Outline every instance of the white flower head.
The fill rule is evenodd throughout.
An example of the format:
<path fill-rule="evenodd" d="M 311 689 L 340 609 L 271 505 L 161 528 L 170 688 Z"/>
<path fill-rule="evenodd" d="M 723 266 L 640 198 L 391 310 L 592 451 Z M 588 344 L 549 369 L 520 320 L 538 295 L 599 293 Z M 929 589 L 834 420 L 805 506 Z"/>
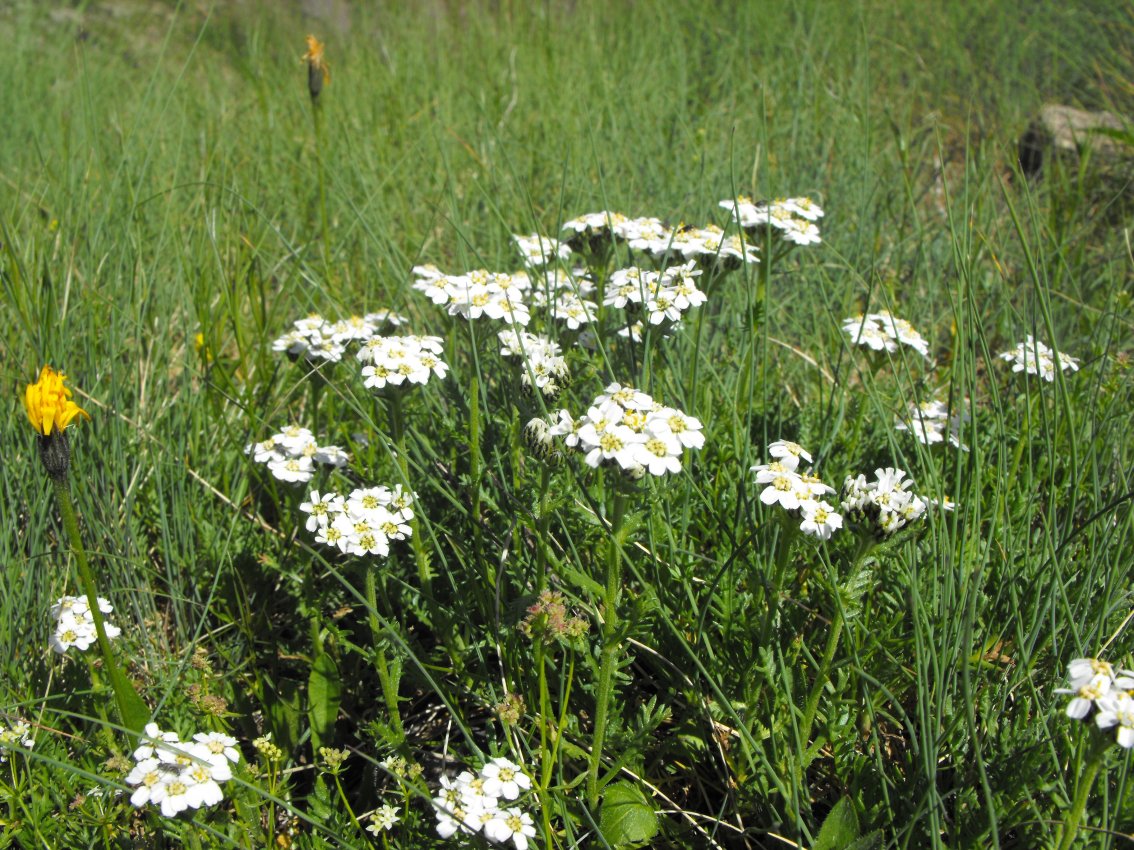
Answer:
<path fill-rule="evenodd" d="M 845 481 L 841 506 L 844 515 L 855 525 L 877 536 L 887 537 L 926 514 L 927 502 L 911 490 L 913 483 L 903 470 L 894 468 L 880 468 L 875 470 L 875 480 L 868 482 L 863 474 Z"/>
<path fill-rule="evenodd" d="M 49 640 L 52 650 L 59 654 L 64 654 L 72 647 L 84 652 L 95 643 L 97 638 L 94 620 L 86 596 L 62 596 L 50 609 L 50 613 L 55 621 L 55 629 Z M 121 629 L 110 621 L 107 615 L 113 612 L 112 604 L 104 597 L 98 597 L 97 602 L 100 612 L 103 616 L 103 625 L 107 638 L 114 639 L 121 635 Z"/>
<path fill-rule="evenodd" d="M 399 810 L 393 806 L 388 804 L 384 804 L 371 814 L 371 822 L 365 829 L 373 835 L 377 836 L 384 831 L 391 831 L 395 825 L 399 822 L 400 818 Z"/>
<path fill-rule="evenodd" d="M 1035 375 L 1048 382 L 1054 382 L 1056 368 L 1063 372 L 1069 371 L 1073 372 L 1079 370 L 1079 361 L 1069 355 L 1057 352 L 1051 349 L 1042 342 L 1028 335 L 1025 341 L 1019 344 L 1013 349 L 1000 353 L 999 358 L 1012 364 L 1012 372 L 1024 372 L 1030 375 Z"/>
<path fill-rule="evenodd" d="M 511 839 L 516 850 L 527 850 L 530 838 L 534 838 L 536 832 L 533 820 L 529 814 L 515 807 L 496 812 L 484 825 L 484 834 L 491 842 L 502 843 Z"/>
<path fill-rule="evenodd" d="M 529 790 L 531 786 L 531 778 L 525 774 L 520 766 L 505 758 L 498 757 L 490 760 L 480 771 L 480 777 L 483 781 L 483 790 L 484 796 L 509 800 L 514 800 L 518 798 L 522 790 Z"/>
<path fill-rule="evenodd" d="M 929 361 L 930 357 L 928 343 L 908 321 L 894 316 L 887 311 L 845 318 L 841 328 L 850 338 L 852 344 L 890 353 L 897 351 L 899 344 L 911 348 Z"/>
<path fill-rule="evenodd" d="M 525 263 L 533 267 L 539 267 L 553 263 L 557 260 L 564 261 L 570 258 L 571 250 L 569 245 L 548 237 L 537 234 L 525 235 L 513 235 L 513 240 L 518 248 Z"/>

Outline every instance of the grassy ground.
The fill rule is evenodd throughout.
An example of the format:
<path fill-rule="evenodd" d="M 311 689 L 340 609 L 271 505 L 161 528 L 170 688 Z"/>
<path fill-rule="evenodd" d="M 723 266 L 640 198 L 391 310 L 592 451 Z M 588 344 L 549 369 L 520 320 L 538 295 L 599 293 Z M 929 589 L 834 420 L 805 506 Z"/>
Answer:
<path fill-rule="evenodd" d="M 1015 140 L 1047 100 L 1134 114 L 1131 4 L 864 3 L 437 4 L 353 11 L 346 32 L 280 9 L 241 4 L 2 4 L 0 211 L 2 431 L 0 694 L 9 722 L 31 721 L 36 745 L 0 764 L 0 846 L 480 846 L 481 837 L 439 839 L 430 803 L 441 773 L 506 755 L 530 771 L 536 846 L 1057 847 L 1080 790 L 1090 791 L 1077 846 L 1121 847 L 1134 830 L 1128 751 L 1111 747 L 1095 777 L 1097 731 L 1065 716 L 1064 668 L 1081 655 L 1129 665 L 1132 461 L 1130 177 L 1058 165 L 1030 184 L 1016 172 Z M 573 453 L 549 470 L 524 447 L 519 431 L 544 406 L 517 391 L 517 366 L 499 356 L 494 321 L 453 319 L 410 288 L 412 266 L 432 262 L 447 271 L 519 269 L 511 233 L 557 233 L 562 221 L 600 208 L 694 224 L 729 221 L 717 201 L 808 195 L 823 205 L 822 243 L 720 278 L 677 336 L 631 348 L 608 332 L 598 352 L 570 346 L 573 383 L 556 403 L 579 415 L 610 380 L 635 385 L 704 422 L 705 448 L 685 453 L 682 473 L 629 486 Z M 221 805 L 169 818 L 119 799 L 132 748 L 99 665 L 49 651 L 50 604 L 79 589 L 74 560 L 18 397 L 46 362 L 66 372 L 91 420 L 71 428 L 72 482 L 84 544 L 122 632 L 115 652 L 163 730 L 228 730 L 244 755 Z M 400 481 L 418 493 L 415 535 L 385 558 L 332 557 L 313 543 L 298 509 L 309 489 L 277 483 L 242 450 L 294 421 L 352 452 L 349 468 L 313 482 L 321 490 Z M 907 471 L 924 495 L 957 503 L 868 554 L 849 528 L 824 543 L 796 534 L 748 471 L 780 437 L 806 445 L 826 482 L 892 465 Z M 272 350 L 272 341 L 313 310 L 333 319 L 389 307 L 407 315 L 411 332 L 443 336 L 450 373 L 391 404 L 364 388 L 352 357 L 316 376 Z M 960 449 L 923 446 L 893 426 L 896 413 L 938 391 L 973 405 Z M 909 319 L 929 342 L 934 368 L 905 348 L 887 358 L 850 345 L 842 319 L 883 308 Z M 519 628 L 539 589 L 551 587 L 589 627 L 580 639 L 544 646 Z M 995 357 L 1031 333 L 1082 362 L 1050 384 L 1023 378 Z M 313 111 L 300 58 L 308 31 L 323 38 L 332 76 Z M 357 819 L 386 802 L 402 821 L 376 838 Z M 420 776 L 377 765 L 394 754 L 420 766 Z M 251 742 L 268 732 L 282 751 L 275 760 Z M 533 324 L 571 345 L 565 327 L 539 317 Z M 513 694 L 524 704 L 503 721 L 496 709 Z M 351 751 L 334 770 L 319 746 Z"/>

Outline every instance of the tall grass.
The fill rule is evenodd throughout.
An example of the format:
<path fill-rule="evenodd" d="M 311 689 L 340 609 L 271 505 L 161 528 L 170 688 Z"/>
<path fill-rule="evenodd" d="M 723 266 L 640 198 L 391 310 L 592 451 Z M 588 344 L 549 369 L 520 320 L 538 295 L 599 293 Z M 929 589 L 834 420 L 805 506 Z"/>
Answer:
<path fill-rule="evenodd" d="M 355 10 L 346 33 L 272 6 L 10 4 L 0 11 L 6 39 L 0 172 L 0 284 L 7 321 L 0 337 L 4 381 L 0 628 L 6 713 L 35 722 L 36 747 L 3 764 L 4 840 L 15 846 L 371 846 L 356 817 L 387 801 L 402 811 L 388 846 L 440 846 L 429 801 L 442 773 L 501 754 L 525 764 L 537 787 L 538 846 L 602 846 L 633 835 L 586 788 L 591 764 L 607 800 L 620 799 L 651 846 L 792 846 L 1033 847 L 1056 844 L 1089 755 L 1091 730 L 1067 719 L 1059 687 L 1067 661 L 1087 654 L 1128 664 L 1132 538 L 1129 187 L 1066 168 L 1030 184 L 1015 169 L 1014 140 L 1047 98 L 1130 112 L 1129 6 L 1039 3 L 1024 16 L 999 4 L 836 3 L 579 4 L 443 4 Z M 706 444 L 675 477 L 636 486 L 616 523 L 617 485 L 570 457 L 546 475 L 518 434 L 543 405 L 518 394 L 516 366 L 498 356 L 494 325 L 451 319 L 409 288 L 411 267 L 518 269 L 511 233 L 556 233 L 565 219 L 600 208 L 694 224 L 728 221 L 717 201 L 810 194 L 826 208 L 823 244 L 721 279 L 683 332 L 631 357 L 617 344 L 569 353 L 575 382 L 557 403 L 579 414 L 608 381 L 634 384 L 705 422 Z M 126 633 L 116 646 L 163 729 L 228 728 L 247 760 L 220 808 L 170 820 L 91 791 L 121 789 L 130 743 L 81 660 L 49 653 L 47 607 L 78 587 L 17 395 L 47 361 L 69 375 L 93 421 L 73 431 L 73 484 L 85 542 Z M 355 460 L 337 487 L 402 483 L 418 493 L 417 534 L 381 563 L 327 556 L 302 528 L 301 489 L 276 483 L 242 451 L 292 421 L 350 449 Z M 910 472 L 920 493 L 957 504 L 864 559 L 848 531 L 823 544 L 792 537 L 747 471 L 779 437 L 808 446 L 825 481 L 893 465 Z M 271 350 L 271 342 L 309 311 L 335 318 L 382 307 L 406 314 L 411 332 L 444 336 L 451 376 L 414 391 L 396 411 L 362 387 L 352 361 L 314 375 Z M 1113 749 L 1089 800 L 1081 846 L 1117 847 L 1132 830 L 1126 750 Z M 843 317 L 884 309 L 909 319 L 930 340 L 935 369 L 908 353 L 874 358 L 839 330 Z M 924 446 L 892 427 L 896 414 L 937 391 L 974 412 L 960 434 L 968 450 Z M 559 589 L 590 631 L 569 645 L 534 645 L 518 627 L 544 586 Z M 1049 384 L 1014 376 L 997 355 L 1032 333 L 1083 363 Z M 314 137 L 301 55 L 308 30 L 325 40 L 332 79 L 320 96 L 322 138 Z M 592 760 L 603 645 L 617 650 L 608 725 Z M 395 776 L 377 762 L 396 754 L 422 766 L 421 778 Z M 329 770 L 317 745 L 351 750 L 340 773 Z M 274 762 L 250 743 L 268 731 L 283 754 Z M 525 701 L 508 723 L 493 713 L 513 693 Z M 327 234 L 321 222 L 318 163 L 326 170 Z M 616 594 L 604 587 L 611 557 L 622 567 Z M 229 710 L 211 717 L 201 695 L 223 697 Z"/>

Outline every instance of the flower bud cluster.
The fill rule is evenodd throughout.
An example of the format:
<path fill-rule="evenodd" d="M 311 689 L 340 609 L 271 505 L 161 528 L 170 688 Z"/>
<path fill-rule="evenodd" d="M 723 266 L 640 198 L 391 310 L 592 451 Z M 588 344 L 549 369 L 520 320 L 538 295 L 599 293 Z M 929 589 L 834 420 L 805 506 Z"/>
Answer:
<path fill-rule="evenodd" d="M 1079 361 L 1067 354 L 1057 353 L 1043 343 L 1028 335 L 1025 342 L 1019 343 L 1014 349 L 1000 353 L 999 358 L 1013 364 L 1011 369 L 1015 373 L 1022 372 L 1040 377 L 1047 382 L 1054 382 L 1057 356 L 1059 371 L 1078 371 Z"/>
<path fill-rule="evenodd" d="M 462 771 L 454 780 L 446 776 L 441 776 L 439 793 L 433 800 L 437 821 L 437 832 L 443 839 L 458 834 L 467 835 L 482 834 L 491 843 L 503 843 L 511 840 L 516 850 L 526 850 L 536 832 L 532 816 L 518 806 L 509 806 L 532 788 L 531 779 L 520 766 L 505 758 L 490 759 L 475 775 L 469 771 Z"/>
<path fill-rule="evenodd" d="M 801 459 L 809 464 L 813 462 L 810 453 L 797 443 L 779 439 L 768 446 L 768 454 L 774 459 L 768 463 L 755 465 L 750 468 L 757 484 L 766 485 L 760 496 L 761 503 L 770 506 L 776 504 L 788 512 L 797 512 L 801 519 L 800 529 L 807 534 L 827 541 L 843 524 L 843 517 L 829 504 L 820 497 L 831 494 L 836 491 L 811 472 L 798 470 Z"/>
<path fill-rule="evenodd" d="M 264 441 L 247 445 L 244 450 L 244 454 L 250 454 L 255 462 L 266 464 L 274 477 L 288 483 L 306 483 L 314 476 L 316 463 L 338 468 L 344 466 L 349 461 L 349 455 L 339 447 L 333 445 L 319 446 L 311 430 L 292 424 Z"/>
<path fill-rule="evenodd" d="M 587 620 L 578 616 L 569 609 L 563 594 L 556 591 L 544 590 L 539 596 L 537 601 L 528 607 L 526 616 L 519 626 L 520 632 L 525 636 L 548 645 L 556 642 L 571 643 L 585 635 L 589 627 Z"/>
<path fill-rule="evenodd" d="M 529 391 L 533 385 L 548 399 L 554 399 L 569 381 L 570 376 L 566 360 L 562 357 L 559 345 L 550 338 L 514 329 L 507 329 L 497 333 L 501 346 L 500 355 L 507 357 L 519 358 L 522 362 L 521 385 Z"/>
<path fill-rule="evenodd" d="M 1069 662 L 1067 675 L 1069 687 L 1056 689 L 1055 693 L 1074 695 L 1066 707 L 1066 715 L 1073 719 L 1087 721 L 1093 717 L 1098 728 L 1103 730 L 1117 727 L 1117 741 L 1124 749 L 1134 747 L 1134 671 L 1114 668 L 1109 662 L 1092 658 L 1078 658 Z"/>
<path fill-rule="evenodd" d="M 294 360 L 302 357 L 311 363 L 339 362 L 352 342 L 364 342 L 388 327 L 397 327 L 406 323 L 407 319 L 388 309 L 383 309 L 360 317 L 356 315 L 346 319 L 332 321 L 316 314 L 294 321 L 292 330 L 275 340 L 272 346 L 273 351 L 285 353 Z"/>
<path fill-rule="evenodd" d="M 333 492 L 321 494 L 316 490 L 311 491 L 307 501 L 300 504 L 300 510 L 308 514 L 306 530 L 314 533 L 315 541 L 329 547 L 337 548 L 341 553 L 359 556 L 370 555 L 388 556 L 391 540 L 404 540 L 413 534 L 410 523 L 414 515 L 413 510 L 414 494 L 404 490 L 399 483 L 393 489 L 383 486 L 355 489 L 347 498 Z"/>
<path fill-rule="evenodd" d="M 926 510 L 928 503 L 910 490 L 914 482 L 906 478 L 903 470 L 892 468 L 880 468 L 875 470 L 875 480 L 868 482 L 862 473 L 856 477 L 847 477 L 844 483 L 842 509 L 848 521 L 883 538 L 890 536 L 909 523 L 921 518 Z"/>
<path fill-rule="evenodd" d="M 125 779 L 127 785 L 137 786 L 130 799 L 133 805 L 140 808 L 148 803 L 160 806 L 161 814 L 171 818 L 187 808 L 195 809 L 220 803 L 224 799 L 220 784 L 232 778 L 231 765 L 240 762 L 236 739 L 216 732 L 194 734 L 192 741 L 182 742 L 175 732 L 164 732 L 153 722 L 146 726 L 139 747 L 133 752 L 134 766 Z"/>
<path fill-rule="evenodd" d="M 443 341 L 440 337 L 409 335 L 396 337 L 373 336 L 357 352 L 357 359 L 364 364 L 361 373 L 366 387 L 380 390 L 391 386 L 397 387 L 407 383 L 425 385 L 432 375 L 442 379 L 447 375 L 448 366 L 443 360 Z"/>
<path fill-rule="evenodd" d="M 730 211 L 735 218 L 739 227 L 750 232 L 756 232 L 771 227 L 772 233 L 784 241 L 800 245 L 814 244 L 821 241 L 818 226 L 814 223 L 825 214 L 823 210 L 808 197 L 780 199 L 770 202 L 755 202 L 743 196 L 736 199 L 727 199 L 720 201 L 719 206 Z"/>
<path fill-rule="evenodd" d="M 595 398 L 586 415 L 575 421 L 565 409 L 558 412 L 558 422 L 550 429 L 553 435 L 563 437 L 567 447 L 576 447 L 585 454 L 585 462 L 594 468 L 602 464 L 615 464 L 633 477 L 640 479 L 646 472 L 658 476 L 681 471 L 681 455 L 686 448 L 699 449 L 705 444 L 701 421 L 676 409 L 660 405 L 644 392 L 615 383 Z"/>
<path fill-rule="evenodd" d="M 928 343 L 908 321 L 893 316 L 886 311 L 847 318 L 843 320 L 842 330 L 849 335 L 851 343 L 889 353 L 896 351 L 899 344 L 903 344 L 913 349 L 927 359 L 930 359 Z"/>
<path fill-rule="evenodd" d="M 50 639 L 50 646 L 56 653 L 63 654 L 73 646 L 84 652 L 97 640 L 94 620 L 86 596 L 63 596 L 49 610 L 55 621 L 55 630 Z M 112 639 L 119 637 L 122 631 L 103 616 L 103 625 L 107 638 Z M 97 597 L 99 609 L 103 615 L 108 615 L 114 610 L 108 599 Z"/>

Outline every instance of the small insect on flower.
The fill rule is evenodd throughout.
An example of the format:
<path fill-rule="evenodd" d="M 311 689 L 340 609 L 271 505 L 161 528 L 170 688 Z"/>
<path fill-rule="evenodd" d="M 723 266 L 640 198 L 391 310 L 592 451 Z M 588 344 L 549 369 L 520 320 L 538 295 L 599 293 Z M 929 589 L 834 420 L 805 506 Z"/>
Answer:
<path fill-rule="evenodd" d="M 321 92 L 324 84 L 329 84 L 330 80 L 329 67 L 324 57 L 324 44 L 317 39 L 313 34 L 308 34 L 306 38 L 307 51 L 302 58 L 308 68 L 308 82 L 309 92 L 312 100 L 316 100 Z"/>

